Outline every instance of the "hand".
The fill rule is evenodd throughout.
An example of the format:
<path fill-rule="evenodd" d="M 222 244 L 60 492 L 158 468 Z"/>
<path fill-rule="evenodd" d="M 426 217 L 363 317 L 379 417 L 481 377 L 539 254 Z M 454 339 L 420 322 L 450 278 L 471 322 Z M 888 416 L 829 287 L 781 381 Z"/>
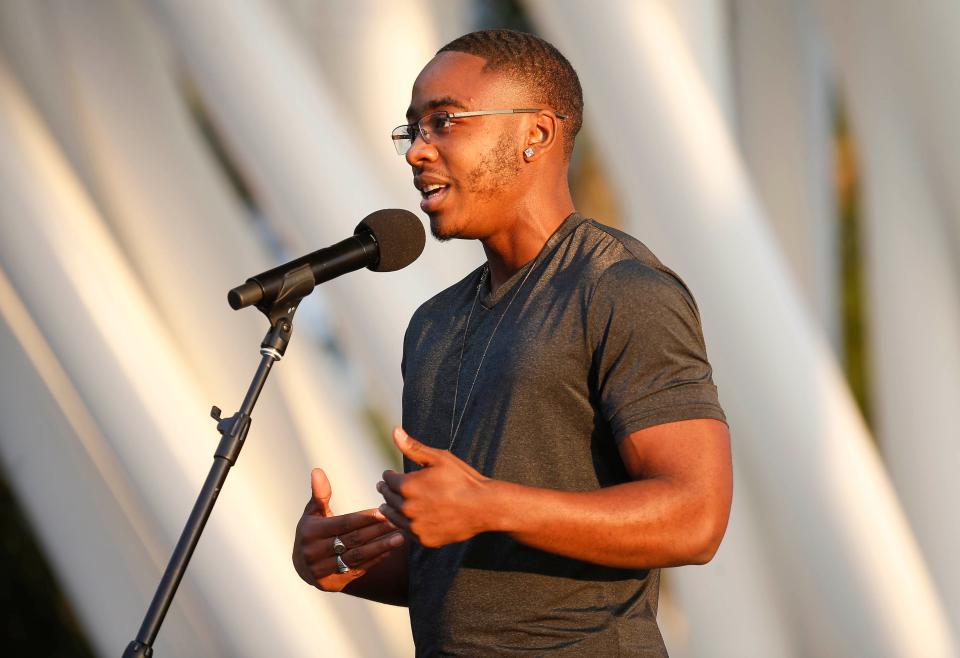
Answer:
<path fill-rule="evenodd" d="M 366 574 L 371 567 L 381 561 L 393 550 L 403 544 L 404 538 L 379 510 L 371 509 L 335 517 L 329 504 L 332 492 L 328 479 L 323 470 L 318 468 L 311 472 L 312 497 L 306 506 L 297 526 L 292 556 L 294 567 L 302 579 L 324 591 L 340 591 L 350 583 Z M 338 573 L 333 543 L 337 535 L 348 549 L 340 557 L 351 568 L 344 574 Z"/>
<path fill-rule="evenodd" d="M 425 547 L 438 547 L 468 539 L 485 530 L 484 520 L 490 506 L 486 499 L 487 483 L 491 481 L 448 451 L 430 448 L 411 437 L 400 427 L 394 429 L 393 439 L 398 448 L 407 458 L 425 467 L 418 471 L 405 475 L 389 470 L 384 472 L 382 481 L 376 487 L 386 501 L 379 509 L 395 526 L 412 534 Z"/>

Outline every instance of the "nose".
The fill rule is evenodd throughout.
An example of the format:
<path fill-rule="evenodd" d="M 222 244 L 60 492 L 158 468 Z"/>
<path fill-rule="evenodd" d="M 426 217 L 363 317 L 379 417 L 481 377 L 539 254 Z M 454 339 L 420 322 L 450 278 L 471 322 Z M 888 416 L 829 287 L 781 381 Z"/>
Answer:
<path fill-rule="evenodd" d="M 438 156 L 436 146 L 424 140 L 422 135 L 418 134 L 414 140 L 410 148 L 405 155 L 405 158 L 412 167 L 419 167 L 425 162 L 432 162 L 436 160 Z"/>

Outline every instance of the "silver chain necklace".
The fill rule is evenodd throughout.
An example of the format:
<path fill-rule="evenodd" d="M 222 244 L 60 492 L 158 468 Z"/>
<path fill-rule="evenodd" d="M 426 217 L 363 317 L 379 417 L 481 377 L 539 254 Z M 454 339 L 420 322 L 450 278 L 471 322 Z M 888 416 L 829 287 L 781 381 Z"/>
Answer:
<path fill-rule="evenodd" d="M 452 448 L 469 403 L 475 385 L 489 347 L 499 327 L 517 296 L 537 264 L 533 262 L 521 281 L 497 322 L 483 350 L 469 390 L 468 390 L 460 416 L 454 425 L 461 371 L 462 367 L 468 329 L 479 298 L 481 288 L 489 274 L 489 266 L 484 264 L 471 308 L 466 321 L 462 341 L 461 350 L 459 358 L 451 417 L 450 440 L 447 450 L 452 452 Z"/>

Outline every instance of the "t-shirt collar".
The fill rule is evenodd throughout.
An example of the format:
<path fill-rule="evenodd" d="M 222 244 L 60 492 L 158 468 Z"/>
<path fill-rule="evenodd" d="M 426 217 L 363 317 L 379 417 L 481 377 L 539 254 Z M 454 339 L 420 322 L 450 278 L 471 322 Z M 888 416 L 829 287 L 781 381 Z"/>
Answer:
<path fill-rule="evenodd" d="M 489 274 L 479 293 L 479 302 L 489 310 L 498 304 L 510 290 L 524 278 L 531 267 L 536 267 L 550 256 L 557 246 L 581 224 L 587 218 L 575 211 L 569 215 L 565 219 L 548 239 L 536 257 L 527 263 L 516 272 L 491 295 L 489 287 Z"/>

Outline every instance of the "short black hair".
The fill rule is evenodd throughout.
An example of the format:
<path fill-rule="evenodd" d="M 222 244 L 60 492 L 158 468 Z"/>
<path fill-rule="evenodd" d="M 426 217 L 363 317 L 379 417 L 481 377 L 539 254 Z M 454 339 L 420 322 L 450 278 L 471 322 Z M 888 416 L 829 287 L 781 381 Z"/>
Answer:
<path fill-rule="evenodd" d="M 565 157 L 569 158 L 572 152 L 575 138 L 582 126 L 583 108 L 583 95 L 578 75 L 568 60 L 550 43 L 532 34 L 508 29 L 492 29 L 473 32 L 462 36 L 443 46 L 436 54 L 453 51 L 474 55 L 486 60 L 484 71 L 502 73 L 523 84 L 531 91 L 534 101 L 545 105 L 568 118 L 560 122 Z"/>

